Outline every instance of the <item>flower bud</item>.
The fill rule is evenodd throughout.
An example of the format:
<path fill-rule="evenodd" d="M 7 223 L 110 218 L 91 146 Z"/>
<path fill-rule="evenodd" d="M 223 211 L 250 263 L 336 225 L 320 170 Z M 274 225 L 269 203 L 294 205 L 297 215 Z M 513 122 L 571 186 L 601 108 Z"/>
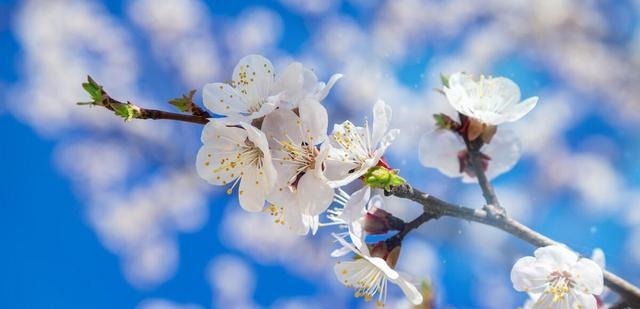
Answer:
<path fill-rule="evenodd" d="M 375 244 L 370 246 L 370 254 L 372 257 L 376 257 L 384 259 L 387 264 L 394 269 L 396 265 L 399 258 L 401 246 L 399 245 L 390 245 L 394 247 L 389 247 L 386 241 L 380 241 Z"/>
<path fill-rule="evenodd" d="M 397 173 L 397 171 L 389 169 L 385 167 L 379 165 L 371 168 L 363 175 L 363 179 L 364 183 L 370 187 L 375 188 L 381 188 L 389 191 L 392 187 L 401 185 L 407 182 L 401 177 Z"/>
<path fill-rule="evenodd" d="M 390 213 L 382 209 L 378 208 L 374 208 L 373 211 L 366 212 L 364 219 L 364 230 L 369 234 L 384 234 L 390 231 L 395 230 L 400 230 L 403 228 L 404 222 L 401 220 L 395 217 Z"/>

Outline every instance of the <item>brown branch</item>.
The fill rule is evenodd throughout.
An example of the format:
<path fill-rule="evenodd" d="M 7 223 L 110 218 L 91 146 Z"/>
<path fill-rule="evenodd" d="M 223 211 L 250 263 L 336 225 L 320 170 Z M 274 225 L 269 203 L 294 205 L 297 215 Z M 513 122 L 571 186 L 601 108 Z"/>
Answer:
<path fill-rule="evenodd" d="M 502 230 L 516 237 L 537 247 L 561 244 L 548 237 L 537 232 L 514 219 L 507 216 L 501 217 L 494 216 L 485 210 L 479 209 L 475 209 L 459 206 L 446 202 L 415 189 L 408 184 L 404 184 L 393 188 L 389 193 L 401 198 L 409 199 L 422 205 L 424 213 L 428 213 L 436 218 L 443 216 L 453 217 L 488 225 Z M 608 271 L 604 270 L 604 279 L 605 285 L 622 296 L 630 305 L 640 306 L 640 289 L 627 281 Z"/>
<path fill-rule="evenodd" d="M 146 119 L 159 120 L 157 119 L 175 120 L 185 122 L 200 124 L 205 124 L 209 122 L 208 118 L 203 116 L 182 114 L 163 111 L 159 110 L 140 108 L 140 115 L 133 118 L 138 119 Z"/>

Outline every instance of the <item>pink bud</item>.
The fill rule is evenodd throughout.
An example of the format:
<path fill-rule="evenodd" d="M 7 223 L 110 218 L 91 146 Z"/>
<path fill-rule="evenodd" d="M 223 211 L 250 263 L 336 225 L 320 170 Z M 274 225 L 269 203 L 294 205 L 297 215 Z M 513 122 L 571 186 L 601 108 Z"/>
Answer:
<path fill-rule="evenodd" d="M 394 229 L 391 224 L 390 220 L 393 216 L 388 212 L 382 209 L 374 208 L 374 210 L 367 212 L 364 218 L 364 230 L 369 234 L 384 234 Z"/>

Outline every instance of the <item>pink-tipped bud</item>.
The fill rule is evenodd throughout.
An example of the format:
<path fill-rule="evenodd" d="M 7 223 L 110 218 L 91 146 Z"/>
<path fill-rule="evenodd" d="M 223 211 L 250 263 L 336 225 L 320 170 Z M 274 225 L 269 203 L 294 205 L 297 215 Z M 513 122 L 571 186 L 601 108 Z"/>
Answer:
<path fill-rule="evenodd" d="M 384 234 L 390 231 L 395 230 L 401 230 L 404 223 L 399 219 L 395 217 L 390 213 L 382 209 L 378 208 L 374 208 L 365 214 L 364 221 L 364 230 L 369 234 Z"/>

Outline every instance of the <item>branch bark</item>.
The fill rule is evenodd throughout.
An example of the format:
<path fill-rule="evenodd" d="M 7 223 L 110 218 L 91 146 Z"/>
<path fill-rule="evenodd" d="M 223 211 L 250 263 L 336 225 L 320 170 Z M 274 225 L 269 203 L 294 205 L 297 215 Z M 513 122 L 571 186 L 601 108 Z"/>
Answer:
<path fill-rule="evenodd" d="M 423 206 L 423 211 L 430 214 L 436 218 L 442 216 L 447 216 L 485 224 L 502 230 L 516 237 L 537 247 L 561 244 L 508 216 L 500 217 L 493 216 L 485 210 L 468 208 L 456 205 L 446 202 L 415 189 L 408 184 L 393 187 L 390 193 L 395 196 L 411 200 L 420 204 Z M 608 271 L 604 270 L 604 277 L 605 285 L 620 295 L 630 304 L 634 306 L 640 306 L 640 289 L 622 278 Z"/>

